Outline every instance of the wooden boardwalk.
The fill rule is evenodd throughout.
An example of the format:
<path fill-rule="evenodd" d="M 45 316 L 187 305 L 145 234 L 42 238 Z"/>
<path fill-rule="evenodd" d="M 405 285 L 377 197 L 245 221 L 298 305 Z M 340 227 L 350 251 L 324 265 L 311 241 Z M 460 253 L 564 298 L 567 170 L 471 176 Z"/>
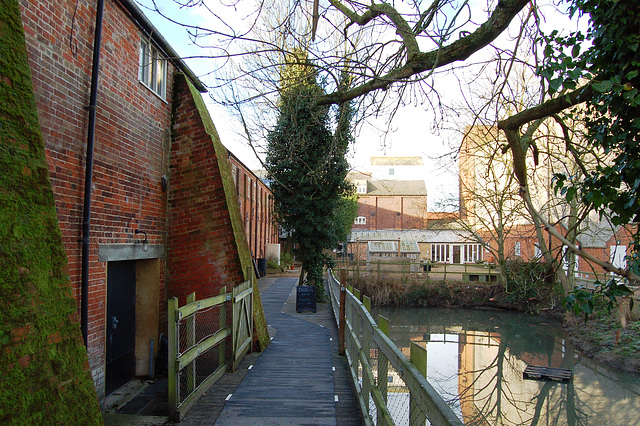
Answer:
<path fill-rule="evenodd" d="M 260 355 L 250 354 L 248 360 L 255 362 L 251 368 L 231 375 L 239 374 L 240 383 L 223 404 L 212 402 L 212 398 L 203 397 L 186 416 L 182 423 L 187 425 L 206 424 L 233 425 L 362 425 L 362 420 L 354 388 L 344 358 L 337 355 L 337 331 L 330 307 L 326 304 L 319 304 L 316 313 L 295 313 L 295 291 L 296 277 L 262 280 L 262 301 L 272 341 L 270 346 Z M 215 384 L 209 394 L 220 393 Z"/>

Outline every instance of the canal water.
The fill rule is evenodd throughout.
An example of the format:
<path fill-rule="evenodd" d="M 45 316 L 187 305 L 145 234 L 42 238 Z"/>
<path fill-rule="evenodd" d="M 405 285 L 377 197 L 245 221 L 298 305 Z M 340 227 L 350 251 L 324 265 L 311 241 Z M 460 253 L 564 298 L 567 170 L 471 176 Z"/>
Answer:
<path fill-rule="evenodd" d="M 382 314 L 390 320 L 390 338 L 408 357 L 411 340 L 426 348 L 428 356 L 427 378 L 466 425 L 640 425 L 640 376 L 623 372 L 597 363 L 580 355 L 566 339 L 560 327 L 550 320 L 530 315 L 504 311 L 436 308 L 397 308 L 384 307 L 375 309 L 375 314 Z M 523 372 L 528 365 L 569 369 L 574 375 L 569 383 L 523 379 Z"/>

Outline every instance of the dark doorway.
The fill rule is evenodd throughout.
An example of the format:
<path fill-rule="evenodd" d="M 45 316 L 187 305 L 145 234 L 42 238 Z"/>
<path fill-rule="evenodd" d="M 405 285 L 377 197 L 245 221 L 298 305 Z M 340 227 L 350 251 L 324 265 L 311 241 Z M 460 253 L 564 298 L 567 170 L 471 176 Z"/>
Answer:
<path fill-rule="evenodd" d="M 135 261 L 117 261 L 108 263 L 107 270 L 107 306 L 106 329 L 106 395 L 110 394 L 129 381 L 135 376 L 135 312 L 136 280 Z"/>
<path fill-rule="evenodd" d="M 461 263 L 461 246 L 459 245 L 453 245 L 453 263 L 457 264 Z"/>

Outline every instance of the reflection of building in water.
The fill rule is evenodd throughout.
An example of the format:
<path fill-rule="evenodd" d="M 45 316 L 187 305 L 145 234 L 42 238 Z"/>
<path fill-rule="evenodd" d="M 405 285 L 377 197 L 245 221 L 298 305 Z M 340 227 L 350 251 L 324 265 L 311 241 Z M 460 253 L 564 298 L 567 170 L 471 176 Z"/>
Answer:
<path fill-rule="evenodd" d="M 626 380 L 624 375 L 607 369 L 577 355 L 572 347 L 560 336 L 543 330 L 543 332 L 524 329 L 514 333 L 515 328 L 499 327 L 500 334 L 487 325 L 483 331 L 465 330 L 466 326 L 425 326 L 405 325 L 391 328 L 391 338 L 409 358 L 409 342 L 413 341 L 428 349 L 428 380 L 449 403 L 465 424 L 484 425 L 531 425 L 598 424 L 619 425 L 640 424 L 640 381 L 634 376 Z M 527 365 L 567 368 L 573 370 L 573 380 L 569 384 L 546 381 L 524 380 L 522 374 Z M 403 388 L 403 382 L 399 373 L 390 370 L 387 378 L 390 396 L 407 404 L 409 396 Z M 377 359 L 377 351 L 372 351 L 372 358 Z M 447 346 L 453 350 L 443 350 Z"/>
<path fill-rule="evenodd" d="M 462 415 L 465 424 L 529 424 L 533 419 L 535 410 L 531 411 L 531 402 L 540 392 L 543 382 L 524 380 L 521 375 L 528 364 L 556 367 L 562 367 L 564 341 L 550 336 L 550 340 L 555 340 L 550 352 L 542 352 L 526 351 L 514 356 L 506 340 L 498 333 L 474 331 L 468 331 L 461 338 L 459 344 L 459 364 L 458 387 Z"/>

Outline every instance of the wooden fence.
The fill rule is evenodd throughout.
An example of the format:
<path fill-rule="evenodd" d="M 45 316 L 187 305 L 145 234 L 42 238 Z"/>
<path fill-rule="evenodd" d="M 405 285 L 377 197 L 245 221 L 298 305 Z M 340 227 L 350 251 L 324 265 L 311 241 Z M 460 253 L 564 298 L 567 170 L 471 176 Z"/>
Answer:
<path fill-rule="evenodd" d="M 332 307 L 338 323 L 340 352 L 347 357 L 366 424 L 389 425 L 403 424 L 422 425 L 428 420 L 430 425 L 463 425 L 460 420 L 426 379 L 426 349 L 412 342 L 410 361 L 388 337 L 389 321 L 380 315 L 377 324 L 371 315 L 371 300 L 365 296 L 361 298 L 360 292 L 346 285 L 346 271 L 341 271 L 341 278 L 339 282 L 330 270 L 328 284 Z"/>
<path fill-rule="evenodd" d="M 217 381 L 222 377 L 229 367 L 236 368 L 242 357 L 250 350 L 253 329 L 252 304 L 253 278 L 234 287 L 228 294 L 224 286 L 218 296 L 196 301 L 195 293 L 188 295 L 186 305 L 179 307 L 177 297 L 168 300 L 168 332 L 169 348 L 168 373 L 169 411 L 171 420 L 179 422 L 200 397 Z M 232 336 L 231 362 L 227 360 L 226 341 L 228 336 Z M 232 302 L 232 324 L 227 324 L 227 303 Z M 249 268 L 249 276 L 254 277 L 252 268 Z"/>
<path fill-rule="evenodd" d="M 385 261 L 337 261 L 337 269 L 344 269 L 347 273 L 348 278 L 363 279 L 399 279 L 403 281 L 411 280 L 416 281 L 443 281 L 450 280 L 468 283 L 487 282 L 497 282 L 499 272 L 496 265 L 481 263 L 452 264 L 446 263 L 416 263 Z"/>

